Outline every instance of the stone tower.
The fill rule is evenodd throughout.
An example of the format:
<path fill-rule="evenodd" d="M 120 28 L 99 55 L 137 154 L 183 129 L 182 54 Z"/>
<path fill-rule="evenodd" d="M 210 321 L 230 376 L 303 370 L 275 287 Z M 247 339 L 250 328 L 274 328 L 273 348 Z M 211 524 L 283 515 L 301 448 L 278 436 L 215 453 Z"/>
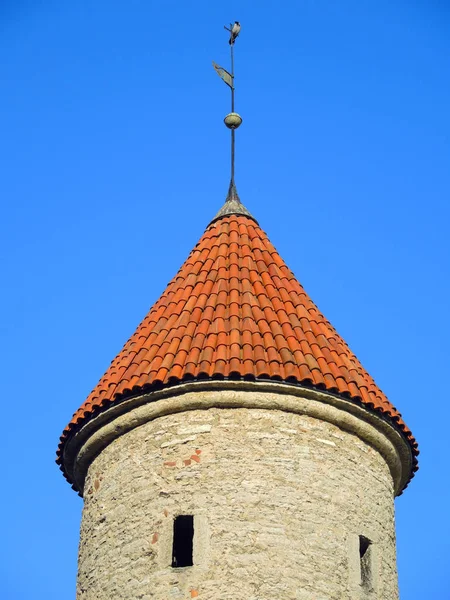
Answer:
<path fill-rule="evenodd" d="M 240 32 L 240 22 L 228 26 L 232 73 L 214 64 L 214 69 L 231 89 L 231 112 L 224 120 L 231 133 L 231 178 L 227 200 L 178 272 L 63 432 L 56 459 L 67 479 L 84 498 L 77 591 L 77 600 L 367 600 L 398 599 L 393 498 L 402 492 L 417 469 L 417 444 L 398 412 L 386 398 L 340 336 L 313 303 L 238 196 L 234 179 L 235 131 L 243 121 L 234 110 L 234 44 Z"/>
<path fill-rule="evenodd" d="M 233 194 L 209 226 L 179 271 L 63 432 L 57 459 L 69 483 L 85 498 L 79 547 L 78 600 L 160 600 L 197 598 L 205 600 L 362 600 L 391 600 L 398 599 L 393 498 L 402 492 L 417 468 L 417 444 L 398 412 L 386 398 L 333 327 L 318 310 L 251 215 Z"/>

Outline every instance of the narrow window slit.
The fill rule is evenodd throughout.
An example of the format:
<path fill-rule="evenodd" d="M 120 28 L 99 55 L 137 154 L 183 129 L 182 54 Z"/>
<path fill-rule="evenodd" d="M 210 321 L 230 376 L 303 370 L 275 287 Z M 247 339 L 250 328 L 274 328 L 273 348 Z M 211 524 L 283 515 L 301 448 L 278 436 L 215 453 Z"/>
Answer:
<path fill-rule="evenodd" d="M 372 588 L 372 569 L 371 546 L 371 541 L 367 538 L 361 535 L 359 537 L 360 572 L 361 574 L 361 584 L 364 589 L 369 590 Z"/>
<path fill-rule="evenodd" d="M 174 519 L 173 538 L 172 567 L 176 568 L 192 566 L 193 564 L 193 547 L 194 525 L 194 519 L 192 515 L 179 515 Z"/>

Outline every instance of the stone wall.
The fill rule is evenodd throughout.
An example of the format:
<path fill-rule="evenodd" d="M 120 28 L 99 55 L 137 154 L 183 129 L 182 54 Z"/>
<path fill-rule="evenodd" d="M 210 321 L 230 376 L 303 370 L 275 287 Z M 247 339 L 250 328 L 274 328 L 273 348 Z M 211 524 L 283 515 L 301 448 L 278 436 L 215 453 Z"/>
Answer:
<path fill-rule="evenodd" d="M 207 600 L 394 600 L 398 598 L 394 530 L 393 481 L 386 463 L 378 452 L 355 436 L 332 424 L 303 415 L 276 410 L 236 408 L 212 408 L 167 415 L 148 422 L 117 438 L 96 457 L 89 468 L 84 491 L 85 505 L 83 513 L 79 555 L 78 600 L 172 600 L 195 598 Z M 194 514 L 194 566 L 178 569 L 171 567 L 173 520 L 179 514 Z M 360 535 L 371 541 L 369 552 L 360 560 Z M 366 576 L 369 569 L 369 581 L 361 585 L 361 564 Z"/>

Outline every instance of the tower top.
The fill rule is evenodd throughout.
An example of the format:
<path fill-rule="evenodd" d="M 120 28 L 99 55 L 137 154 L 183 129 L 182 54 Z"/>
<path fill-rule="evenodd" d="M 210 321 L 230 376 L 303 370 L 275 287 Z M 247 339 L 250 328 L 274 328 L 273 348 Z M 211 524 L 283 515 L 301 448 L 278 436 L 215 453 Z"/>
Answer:
<path fill-rule="evenodd" d="M 98 384 L 64 430 L 58 448 L 57 461 L 69 481 L 80 491 L 80 487 L 70 468 L 71 444 L 76 446 L 79 432 L 94 429 L 98 421 L 114 413 L 127 411 L 128 400 L 171 389 L 176 395 L 175 387 L 190 384 L 224 386 L 248 381 L 259 387 L 270 384 L 313 389 L 353 406 L 348 411 L 363 408 L 364 418 L 376 416 L 389 424 L 406 449 L 406 466 L 396 484 L 396 492 L 400 494 L 417 469 L 418 445 L 398 411 L 389 401 L 340 336 L 315 305 L 279 255 L 255 219 L 240 201 L 235 182 L 235 132 L 243 121 L 235 111 L 234 45 L 240 32 L 240 23 L 228 26 L 231 58 L 231 72 L 213 63 L 214 69 L 231 90 L 231 111 L 225 118 L 225 124 L 231 132 L 231 177 L 226 201 L 174 278 L 112 363 Z"/>
<path fill-rule="evenodd" d="M 417 468 L 417 443 L 397 410 L 389 401 L 344 341 L 315 305 L 254 219 L 247 214 L 220 214 L 209 226 L 174 278 L 112 363 L 98 384 L 64 430 L 59 447 L 57 460 L 70 482 L 74 482 L 65 465 L 65 447 L 83 426 L 106 410 L 125 409 L 127 399 L 166 388 L 171 388 L 191 382 L 207 385 L 231 380 L 257 383 L 278 382 L 288 386 L 321 390 L 360 406 L 388 421 L 409 444 L 412 458 L 411 468 L 402 484 L 403 488 Z"/>

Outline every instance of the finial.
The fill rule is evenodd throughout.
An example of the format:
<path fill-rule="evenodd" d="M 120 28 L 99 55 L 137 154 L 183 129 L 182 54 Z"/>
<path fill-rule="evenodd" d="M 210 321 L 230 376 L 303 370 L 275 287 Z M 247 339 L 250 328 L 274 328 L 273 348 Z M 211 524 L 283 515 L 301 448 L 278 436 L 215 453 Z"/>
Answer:
<path fill-rule="evenodd" d="M 229 28 L 225 26 L 224 27 L 226 30 L 230 32 L 230 36 L 229 43 L 230 46 L 233 46 L 239 34 L 241 29 L 241 24 L 237 21 L 233 24 L 230 23 L 230 27 Z"/>
<path fill-rule="evenodd" d="M 242 119 L 240 115 L 235 112 L 234 55 L 234 46 L 241 29 L 240 23 L 236 20 L 233 25 L 231 22 L 229 27 L 223 26 L 230 34 L 229 40 L 231 59 L 231 73 L 214 62 L 212 63 L 215 70 L 219 76 L 231 89 L 231 112 L 224 118 L 224 122 L 227 128 L 231 130 L 231 175 L 229 187 L 225 205 L 218 213 L 213 221 L 228 214 L 244 214 L 248 217 L 253 218 L 249 212 L 241 203 L 237 191 L 235 181 L 235 131 L 242 123 Z"/>

